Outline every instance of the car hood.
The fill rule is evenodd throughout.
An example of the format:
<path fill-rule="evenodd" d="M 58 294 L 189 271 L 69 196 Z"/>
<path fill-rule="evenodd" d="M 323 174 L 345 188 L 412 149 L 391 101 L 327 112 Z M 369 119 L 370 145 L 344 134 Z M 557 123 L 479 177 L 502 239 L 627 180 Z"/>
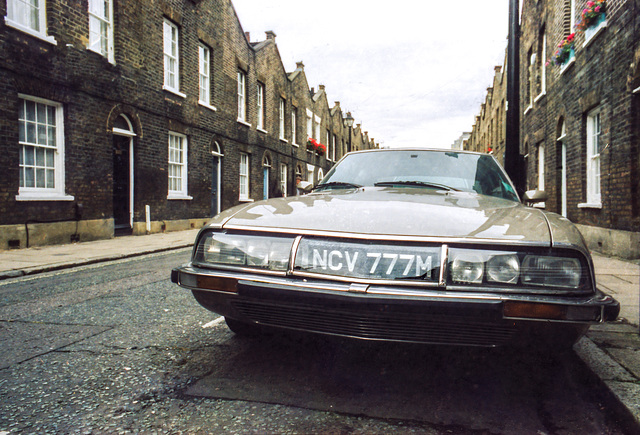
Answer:
<path fill-rule="evenodd" d="M 544 213 L 537 209 L 526 207 L 519 203 L 469 192 L 451 192 L 427 189 L 366 187 L 366 188 L 342 190 L 285 198 L 276 198 L 230 209 L 220 214 L 212 221 L 211 226 L 221 228 L 254 228 L 301 233 L 332 232 L 365 235 L 386 235 L 396 237 L 417 237 L 507 241 L 536 245 L 551 245 L 550 227 Z"/>

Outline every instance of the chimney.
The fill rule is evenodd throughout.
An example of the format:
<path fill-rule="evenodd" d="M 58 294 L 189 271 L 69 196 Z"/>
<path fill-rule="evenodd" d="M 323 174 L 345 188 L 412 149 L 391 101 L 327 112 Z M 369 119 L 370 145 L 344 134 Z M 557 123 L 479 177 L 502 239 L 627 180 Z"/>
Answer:
<path fill-rule="evenodd" d="M 325 89 L 325 85 L 321 85 L 323 84 L 319 85 L 319 89 L 320 91 L 324 91 Z"/>
<path fill-rule="evenodd" d="M 272 31 L 267 31 L 265 32 L 266 34 L 267 40 L 274 40 L 275 42 L 276 34 Z"/>
<path fill-rule="evenodd" d="M 250 32 L 245 32 L 245 37 L 247 41 L 248 42 L 250 43 L 251 42 L 250 37 Z"/>
<path fill-rule="evenodd" d="M 302 61 L 298 61 L 300 62 L 296 62 L 296 69 L 299 70 L 304 71 L 304 65 Z"/>

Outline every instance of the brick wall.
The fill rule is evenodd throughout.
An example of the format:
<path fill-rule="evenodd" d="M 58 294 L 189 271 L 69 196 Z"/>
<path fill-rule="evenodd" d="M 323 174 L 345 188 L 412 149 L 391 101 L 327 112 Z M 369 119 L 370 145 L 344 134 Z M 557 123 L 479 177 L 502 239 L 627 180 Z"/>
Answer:
<path fill-rule="evenodd" d="M 303 68 L 287 73 L 277 50 L 275 33 L 270 32 L 258 42 L 247 40 L 230 0 L 143 0 L 132 2 L 114 2 L 114 61 L 87 49 L 89 39 L 87 2 L 82 0 L 47 0 L 47 26 L 44 38 L 38 38 L 0 22 L 0 159 L 3 170 L 0 176 L 0 228 L 13 228 L 31 220 L 52 221 L 72 221 L 77 218 L 77 205 L 82 204 L 82 220 L 111 222 L 113 218 L 113 129 L 122 114 L 131 122 L 133 136 L 133 227 L 145 221 L 145 206 L 150 205 L 152 219 L 157 222 L 191 220 L 209 216 L 212 208 L 213 150 L 219 146 L 222 155 L 220 195 L 223 209 L 239 204 L 239 175 L 240 153 L 250 154 L 250 198 L 255 201 L 263 198 L 263 162 L 271 163 L 269 186 L 279 187 L 281 164 L 288 167 L 288 192 L 294 192 L 296 167 L 306 171 L 309 163 L 319 172 L 326 173 L 333 163 L 325 156 L 318 156 L 306 151 L 306 109 L 310 110 L 322 119 L 320 142 L 325 143 L 327 130 L 335 134 L 338 144 L 345 144 L 348 133 L 339 104 L 329 107 L 326 89 L 310 90 Z M 19 167 L 18 106 L 20 93 L 61 104 L 64 115 L 64 146 L 65 200 L 45 201 L 19 201 Z M 188 199 L 168 200 L 168 132 L 185 135 L 188 145 Z M 166 18 L 177 27 L 179 34 L 179 93 L 164 90 L 163 22 Z M 203 44 L 211 51 L 210 78 L 211 100 L 209 106 L 198 104 L 198 44 Z M 246 72 L 247 106 L 247 123 L 237 122 L 237 73 L 240 69 Z M 265 132 L 256 130 L 256 84 L 258 80 L 265 85 Z M 285 141 L 279 138 L 279 99 L 285 100 Z M 295 106 L 298 112 L 297 133 L 299 147 L 291 141 L 291 112 Z M 376 143 L 360 131 L 359 137 L 363 148 L 377 147 Z M 13 236 L 23 247 L 25 234 L 18 232 Z M 87 233 L 79 235 L 82 240 L 100 236 Z M 6 16 L 6 2 L 1 2 L 0 14 Z"/>

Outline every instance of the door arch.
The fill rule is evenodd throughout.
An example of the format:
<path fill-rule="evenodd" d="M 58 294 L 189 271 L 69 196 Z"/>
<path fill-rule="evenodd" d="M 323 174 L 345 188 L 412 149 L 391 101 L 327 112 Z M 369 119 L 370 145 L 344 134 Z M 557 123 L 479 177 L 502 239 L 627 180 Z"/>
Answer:
<path fill-rule="evenodd" d="M 133 130 L 132 123 L 126 115 L 122 114 L 116 118 L 112 131 L 113 135 L 112 141 L 113 159 L 113 190 L 112 199 L 113 209 L 114 231 L 115 236 L 132 234 L 133 228 L 134 204 L 134 139 L 136 135 Z"/>

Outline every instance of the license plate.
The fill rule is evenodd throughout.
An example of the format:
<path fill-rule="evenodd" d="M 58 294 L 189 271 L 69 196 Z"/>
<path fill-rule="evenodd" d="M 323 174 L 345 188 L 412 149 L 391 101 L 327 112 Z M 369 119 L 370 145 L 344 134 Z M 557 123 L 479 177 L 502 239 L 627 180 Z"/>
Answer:
<path fill-rule="evenodd" d="M 358 278 L 381 279 L 404 279 L 419 278 L 429 281 L 437 280 L 436 270 L 439 266 L 439 247 L 414 245 L 405 246 L 390 244 L 376 244 L 316 239 L 302 239 L 297 252 L 295 263 L 296 270 L 331 275 Z"/>

